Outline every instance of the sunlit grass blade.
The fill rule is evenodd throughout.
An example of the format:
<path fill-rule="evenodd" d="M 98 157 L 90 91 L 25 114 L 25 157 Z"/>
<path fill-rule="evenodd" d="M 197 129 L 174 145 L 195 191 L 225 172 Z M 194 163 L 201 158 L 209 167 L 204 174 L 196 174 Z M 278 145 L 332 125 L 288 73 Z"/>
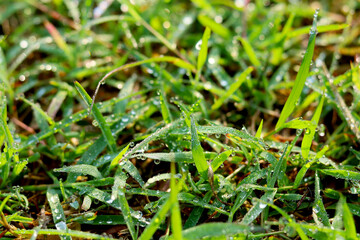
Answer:
<path fill-rule="evenodd" d="M 226 93 L 227 94 L 222 95 L 219 99 L 217 99 L 210 109 L 215 110 L 221 107 L 225 100 L 229 98 L 241 85 L 246 79 L 251 72 L 253 71 L 253 67 L 248 67 L 245 71 L 241 73 L 241 74 L 236 81 L 232 84 L 231 85 Z"/>
<path fill-rule="evenodd" d="M 66 224 L 66 220 L 64 212 L 58 196 L 58 195 L 55 190 L 51 189 L 50 188 L 47 192 L 47 196 L 53 217 L 54 222 L 57 229 L 58 230 L 63 231 L 67 231 L 68 229 Z M 71 239 L 71 237 L 69 236 L 64 236 L 60 238 L 63 239 Z"/>
<path fill-rule="evenodd" d="M 344 29 L 350 26 L 349 24 L 329 24 L 331 25 L 327 25 L 319 26 L 317 27 L 317 31 L 320 33 L 332 31 L 336 31 Z M 296 37 L 301 35 L 306 34 L 310 31 L 312 26 L 306 26 L 292 31 L 287 34 L 287 37 L 290 38 Z"/>
<path fill-rule="evenodd" d="M 205 158 L 204 152 L 200 142 L 199 139 L 195 122 L 195 121 L 192 116 L 191 119 L 191 148 L 194 161 L 197 169 L 199 173 L 203 179 L 207 179 L 207 176 L 208 164 Z"/>
<path fill-rule="evenodd" d="M 317 171 L 315 174 L 315 200 L 313 208 L 313 216 L 314 220 L 318 225 L 322 225 L 323 224 L 325 226 L 330 227 L 330 221 L 323 203 L 322 199 L 320 195 L 320 181 Z"/>
<path fill-rule="evenodd" d="M 212 170 L 215 172 L 223 163 L 225 161 L 226 161 L 232 152 L 232 150 L 228 150 L 226 151 L 225 151 L 215 157 L 211 163 Z"/>
<path fill-rule="evenodd" d="M 241 37 L 237 38 L 240 40 L 243 47 L 249 59 L 253 66 L 258 67 L 262 66 L 261 65 L 260 61 L 259 61 L 253 48 L 250 43 L 246 38 Z"/>
<path fill-rule="evenodd" d="M 314 125 L 314 127 L 308 128 L 306 129 L 305 134 L 303 138 L 301 146 L 302 154 L 303 158 L 306 160 L 308 157 L 313 139 L 315 134 L 315 129 L 318 124 L 320 118 L 323 105 L 325 98 L 324 96 L 323 96 L 320 101 L 319 105 L 317 107 L 311 120 L 311 121 Z"/>
<path fill-rule="evenodd" d="M 255 135 L 255 137 L 260 138 L 261 136 L 263 124 L 263 119 L 262 119 L 259 126 L 257 131 Z"/>
<path fill-rule="evenodd" d="M 116 143 L 114 138 L 112 135 L 111 131 L 99 109 L 94 104 L 93 109 L 93 114 L 106 140 L 111 151 L 114 152 L 116 151 Z M 88 106 L 92 106 L 92 100 L 85 90 L 80 84 L 80 83 L 76 81 L 75 84 L 76 89 L 77 89 L 81 96 Z"/>
<path fill-rule="evenodd" d="M 275 128 L 276 129 L 280 128 L 286 121 L 287 119 L 293 112 L 297 102 L 299 99 L 307 77 L 308 77 L 310 67 L 313 55 L 315 45 L 317 21 L 317 13 L 315 17 L 314 15 L 313 25 L 311 29 L 310 36 L 307 48 L 298 73 L 296 77 L 294 85 L 292 90 L 286 102 L 284 107 L 281 112 L 280 116 Z"/>
<path fill-rule="evenodd" d="M 230 38 L 231 34 L 229 30 L 227 28 L 220 24 L 214 21 L 214 20 L 203 14 L 199 14 L 198 17 L 199 22 L 204 26 L 209 28 L 215 33 L 226 39 Z"/>
<path fill-rule="evenodd" d="M 122 149 L 116 157 L 112 160 L 110 165 L 109 167 L 109 171 L 111 171 L 119 162 L 123 157 L 124 155 L 128 150 L 130 146 L 130 144 L 127 145 L 127 146 Z"/>
<path fill-rule="evenodd" d="M 84 175 L 88 175 L 92 176 L 96 178 L 103 178 L 103 177 L 97 168 L 94 166 L 82 164 L 78 164 L 78 165 L 69 166 L 61 168 L 55 169 L 53 170 L 56 172 L 62 172 L 75 173 L 79 173 Z"/>
<path fill-rule="evenodd" d="M 211 33 L 211 31 L 209 27 L 206 27 L 204 33 L 202 37 L 201 43 L 201 47 L 199 53 L 197 63 L 197 70 L 195 78 L 196 83 L 198 81 L 201 73 L 201 71 L 206 61 L 208 52 L 208 41 L 210 37 Z"/>

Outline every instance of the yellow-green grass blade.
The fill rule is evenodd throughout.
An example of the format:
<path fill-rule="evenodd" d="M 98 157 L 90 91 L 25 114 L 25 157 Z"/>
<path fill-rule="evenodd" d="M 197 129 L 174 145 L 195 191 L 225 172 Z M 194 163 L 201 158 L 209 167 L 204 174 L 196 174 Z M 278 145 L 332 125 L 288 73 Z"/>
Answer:
<path fill-rule="evenodd" d="M 315 134 L 315 129 L 318 124 L 320 118 L 323 105 L 325 98 L 323 95 L 322 97 L 319 104 L 316 109 L 312 118 L 311 121 L 313 123 L 313 127 L 310 127 L 306 129 L 305 134 L 302 141 L 301 148 L 302 155 L 305 160 L 307 161 L 313 139 Z"/>
<path fill-rule="evenodd" d="M 260 61 L 258 59 L 254 50 L 249 41 L 245 38 L 239 37 L 238 39 L 240 40 L 243 47 L 249 59 L 253 66 L 258 67 L 262 66 L 261 65 Z"/>

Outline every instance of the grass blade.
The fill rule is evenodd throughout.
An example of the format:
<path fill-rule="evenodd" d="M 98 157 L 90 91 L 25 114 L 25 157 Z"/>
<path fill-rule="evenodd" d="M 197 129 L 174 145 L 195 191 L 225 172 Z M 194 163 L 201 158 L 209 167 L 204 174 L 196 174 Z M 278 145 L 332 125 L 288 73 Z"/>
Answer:
<path fill-rule="evenodd" d="M 61 168 L 55 169 L 54 168 L 54 172 L 61 172 L 76 173 L 80 173 L 84 175 L 89 175 L 99 179 L 103 178 L 103 177 L 97 168 L 94 166 L 83 164 L 79 164 L 77 165 L 69 166 Z"/>
<path fill-rule="evenodd" d="M 230 38 L 231 34 L 229 30 L 220 24 L 216 22 L 207 16 L 203 14 L 199 14 L 198 17 L 199 22 L 204 26 L 209 28 L 215 33 L 226 39 Z"/>
<path fill-rule="evenodd" d="M 317 224 L 318 225 L 323 225 L 329 227 L 330 227 L 330 222 L 320 194 L 320 181 L 317 171 L 315 174 L 315 200 L 313 208 L 313 216 L 314 220 Z"/>
<path fill-rule="evenodd" d="M 93 106 L 93 115 L 99 126 L 106 140 L 111 151 L 114 152 L 116 151 L 116 143 L 114 138 L 112 135 L 111 131 L 104 118 L 99 110 L 96 106 Z M 92 105 L 92 100 L 85 90 L 80 84 L 80 83 L 76 81 L 75 86 L 77 90 L 80 94 L 83 99 L 89 107 Z"/>
<path fill-rule="evenodd" d="M 206 61 L 208 52 L 208 41 L 210 37 L 211 33 L 211 31 L 209 27 L 206 27 L 202 37 L 202 41 L 200 51 L 198 56 L 197 65 L 197 70 L 195 78 L 195 81 L 198 82 L 201 72 L 202 69 Z"/>
<path fill-rule="evenodd" d="M 320 118 L 323 105 L 325 97 L 323 96 L 320 101 L 319 105 L 317 107 L 311 120 L 311 121 L 314 125 L 314 127 L 308 128 L 307 129 L 303 138 L 303 140 L 301 146 L 302 155 L 305 160 L 307 160 L 309 155 L 310 149 L 315 133 L 315 129 L 318 124 Z"/>
<path fill-rule="evenodd" d="M 173 235 L 175 239 L 183 239 L 182 236 L 182 226 L 181 213 L 179 204 L 177 196 L 179 191 L 177 188 L 178 188 L 175 177 L 175 163 L 171 162 L 171 171 L 170 188 L 171 186 L 170 198 L 173 206 L 170 211 L 171 211 L 171 227 Z"/>
<path fill-rule="evenodd" d="M 207 224 L 202 224 L 192 228 L 187 229 L 183 231 L 183 240 L 200 239 L 228 239 L 225 237 L 231 237 L 235 235 L 238 237 L 235 239 L 245 239 L 248 232 L 248 226 L 240 224 L 232 223 L 205 223 Z M 176 239 L 173 235 L 168 239 Z"/>
<path fill-rule="evenodd" d="M 342 194 L 340 197 L 340 201 L 342 202 L 343 210 L 343 219 L 344 225 L 348 239 L 358 239 L 357 234 L 357 232 L 353 216 L 350 210 L 348 205 L 347 205 L 345 197 Z"/>
<path fill-rule="evenodd" d="M 298 73 L 295 80 L 294 86 L 286 102 L 284 107 L 281 112 L 279 119 L 276 125 L 275 129 L 279 129 L 284 124 L 287 119 L 293 112 L 297 102 L 299 99 L 307 77 L 309 73 L 309 69 L 312 59 L 315 45 L 315 41 L 317 32 L 316 33 L 317 19 L 317 13 L 315 13 L 312 27 L 310 32 L 310 36 L 307 48 Z"/>
<path fill-rule="evenodd" d="M 246 38 L 239 37 L 238 39 L 240 40 L 242 45 L 249 59 L 253 66 L 258 67 L 262 66 L 261 65 L 260 61 L 258 59 L 254 50 L 249 42 Z"/>
<path fill-rule="evenodd" d="M 49 202 L 50 207 L 52 212 L 54 222 L 57 229 L 57 230 L 62 231 L 67 231 L 68 229 L 66 224 L 66 220 L 64 212 L 58 196 L 58 195 L 55 190 L 51 189 L 50 188 L 47 192 L 47 198 Z M 71 239 L 71 237 L 69 236 L 61 236 L 61 239 Z"/>
<path fill-rule="evenodd" d="M 192 116 L 191 119 L 191 145 L 192 155 L 197 169 L 203 179 L 207 179 L 208 164 L 205 158 L 204 151 L 203 153 L 203 149 L 201 146 L 198 135 L 195 123 L 195 121 Z"/>
<path fill-rule="evenodd" d="M 318 171 L 326 175 L 333 176 L 333 177 L 347 180 L 360 181 L 360 172 L 350 171 L 351 170 L 335 169 L 319 169 Z"/>
<path fill-rule="evenodd" d="M 238 77 L 237 81 L 232 84 L 231 85 L 226 93 L 223 95 L 217 100 L 215 102 L 210 109 L 215 110 L 219 108 L 220 108 L 224 101 L 230 97 L 241 85 L 246 79 L 249 74 L 253 71 L 253 67 L 248 67 L 245 71 L 241 73 L 242 74 Z"/>

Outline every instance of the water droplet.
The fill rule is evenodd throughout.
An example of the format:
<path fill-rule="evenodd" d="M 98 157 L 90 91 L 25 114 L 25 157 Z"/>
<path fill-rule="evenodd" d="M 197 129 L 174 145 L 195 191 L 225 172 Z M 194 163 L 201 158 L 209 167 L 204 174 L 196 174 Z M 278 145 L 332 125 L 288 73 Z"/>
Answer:
<path fill-rule="evenodd" d="M 21 41 L 20 42 L 20 47 L 24 49 L 27 48 L 29 44 L 28 45 L 28 41 L 24 40 L 23 40 Z"/>
<path fill-rule="evenodd" d="M 259 205 L 260 208 L 263 209 L 268 205 L 266 204 L 261 202 Z"/>
<path fill-rule="evenodd" d="M 203 40 L 200 40 L 196 43 L 195 48 L 196 50 L 200 50 L 201 49 L 202 41 Z"/>

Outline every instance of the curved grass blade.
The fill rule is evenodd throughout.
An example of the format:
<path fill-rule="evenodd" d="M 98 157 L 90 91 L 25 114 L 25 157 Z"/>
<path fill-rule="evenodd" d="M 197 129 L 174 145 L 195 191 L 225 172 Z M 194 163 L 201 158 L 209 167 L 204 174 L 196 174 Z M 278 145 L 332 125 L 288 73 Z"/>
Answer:
<path fill-rule="evenodd" d="M 130 161 L 126 159 L 119 163 L 122 168 L 127 172 L 139 183 L 141 187 L 144 187 L 145 183 L 142 178 L 138 170 L 134 164 Z"/>
<path fill-rule="evenodd" d="M 226 161 L 233 151 L 232 150 L 228 150 L 223 152 L 222 153 L 215 157 L 211 163 L 211 166 L 214 173 L 221 165 L 225 161 Z"/>
<path fill-rule="evenodd" d="M 303 138 L 301 146 L 301 150 L 303 158 L 307 161 L 313 139 L 315 134 L 315 129 L 318 124 L 320 118 L 323 105 L 325 98 L 323 95 L 318 106 L 317 107 L 311 120 L 314 126 L 310 128 L 307 128 L 307 129 Z"/>
<path fill-rule="evenodd" d="M 192 155 L 197 169 L 199 173 L 203 179 L 207 179 L 208 165 L 207 161 L 206 161 L 204 153 L 200 143 L 195 123 L 195 121 L 192 116 L 191 119 L 191 145 Z"/>
<path fill-rule="evenodd" d="M 249 74 L 253 71 L 253 67 L 248 67 L 245 71 L 241 73 L 237 80 L 232 84 L 230 86 L 227 92 L 218 99 L 215 102 L 212 106 L 211 109 L 214 110 L 218 109 L 224 102 L 227 99 L 237 90 L 246 79 Z"/>
<path fill-rule="evenodd" d="M 317 21 L 317 11 L 314 16 L 313 25 L 310 32 L 310 36 L 307 48 L 298 73 L 295 80 L 294 86 L 291 92 L 289 97 L 286 102 L 284 107 L 281 112 L 279 119 L 276 125 L 275 129 L 279 129 L 285 123 L 287 119 L 293 112 L 297 102 L 299 99 L 307 77 L 308 77 L 310 65 L 312 60 L 315 45 Z"/>
<path fill-rule="evenodd" d="M 54 222 L 57 229 L 57 230 L 62 231 L 67 231 L 68 229 L 66 224 L 66 220 L 64 212 L 58 196 L 58 195 L 55 190 L 51 189 L 48 189 L 47 194 L 46 193 L 52 213 Z M 61 239 L 73 239 L 69 236 L 61 236 Z"/>
<path fill-rule="evenodd" d="M 202 42 L 200 50 L 198 57 L 197 64 L 197 70 L 195 78 L 195 82 L 198 82 L 201 72 L 202 69 L 206 61 L 208 52 L 208 41 L 210 37 L 211 33 L 211 31 L 209 27 L 206 27 L 202 37 Z"/>
<path fill-rule="evenodd" d="M 69 166 L 61 168 L 55 169 L 54 168 L 54 172 L 61 172 L 76 173 L 80 173 L 84 175 L 89 175 L 99 179 L 103 178 L 103 177 L 99 171 L 95 166 L 83 164 L 79 164 L 77 165 Z"/>
<path fill-rule="evenodd" d="M 116 143 L 114 138 L 112 135 L 111 131 L 104 118 L 99 110 L 96 106 L 93 106 L 93 114 L 95 118 L 96 122 L 97 121 L 105 139 L 106 140 L 111 151 L 111 152 L 115 152 L 116 150 Z M 92 101 L 90 97 L 85 90 L 80 84 L 80 83 L 76 81 L 75 86 L 78 92 L 79 92 L 81 96 L 88 106 L 92 106 Z"/>

